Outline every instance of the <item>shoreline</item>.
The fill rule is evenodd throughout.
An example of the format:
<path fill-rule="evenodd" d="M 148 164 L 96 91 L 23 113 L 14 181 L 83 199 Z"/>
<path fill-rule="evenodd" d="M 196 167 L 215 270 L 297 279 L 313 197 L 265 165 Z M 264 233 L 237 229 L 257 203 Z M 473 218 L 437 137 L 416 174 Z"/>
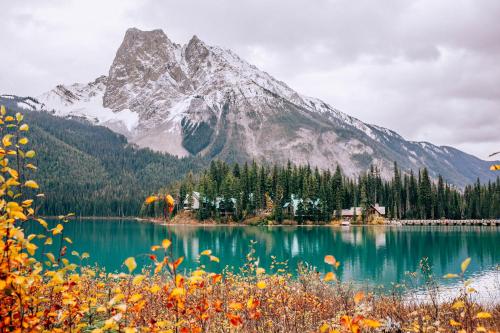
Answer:
<path fill-rule="evenodd" d="M 395 226 L 397 225 L 388 223 L 382 224 L 357 224 L 343 225 L 340 223 L 326 223 L 320 224 L 310 223 L 300 224 L 295 222 L 291 223 L 273 224 L 251 224 L 245 221 L 239 222 L 223 223 L 219 223 L 214 220 L 207 220 L 207 222 L 203 222 L 191 220 L 188 222 L 171 221 L 169 222 L 162 219 L 132 216 L 128 217 L 110 216 L 73 216 L 71 220 L 107 220 L 111 221 L 130 220 L 142 223 L 146 223 L 170 226 L 212 226 L 216 227 L 221 226 L 248 227 L 254 227 L 258 226 L 269 227 L 338 227 L 361 226 Z M 45 219 L 57 219 L 57 216 L 44 216 Z"/>
<path fill-rule="evenodd" d="M 410 226 L 492 226 L 490 227 L 500 226 L 500 220 L 487 220 L 490 221 L 496 221 L 496 224 L 485 224 L 485 220 L 474 220 L 475 222 L 471 224 L 466 224 L 464 220 L 455 220 L 464 222 L 450 224 L 448 223 L 432 223 L 437 220 L 421 220 L 421 224 L 405 223 L 403 219 L 402 221 L 377 224 L 364 224 L 352 223 L 347 225 L 343 225 L 339 222 L 333 223 L 324 223 L 320 224 L 310 223 L 300 224 L 287 219 L 287 223 L 275 224 L 256 224 L 248 223 L 249 220 L 240 222 L 220 223 L 212 219 L 201 222 L 192 218 L 182 218 L 180 222 L 176 215 L 170 222 L 162 219 L 131 216 L 74 216 L 71 220 L 102 220 L 113 221 L 130 220 L 142 223 L 146 223 L 170 226 L 206 226 L 245 227 L 259 226 L 266 227 L 368 227 L 373 227 L 382 226 L 387 227 Z M 57 219 L 57 216 L 44 216 L 43 219 Z"/>

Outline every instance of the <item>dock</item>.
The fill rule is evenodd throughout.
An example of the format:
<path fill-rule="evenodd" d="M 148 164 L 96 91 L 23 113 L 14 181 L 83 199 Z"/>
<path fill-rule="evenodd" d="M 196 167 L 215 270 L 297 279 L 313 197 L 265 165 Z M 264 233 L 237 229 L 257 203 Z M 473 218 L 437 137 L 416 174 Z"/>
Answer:
<path fill-rule="evenodd" d="M 388 223 L 391 225 L 402 225 L 409 226 L 413 225 L 422 226 L 428 225 L 433 226 L 443 226 L 447 225 L 452 226 L 500 226 L 500 219 L 461 219 L 463 220 L 443 219 L 431 220 L 427 219 L 422 219 L 418 220 L 392 220 Z"/>

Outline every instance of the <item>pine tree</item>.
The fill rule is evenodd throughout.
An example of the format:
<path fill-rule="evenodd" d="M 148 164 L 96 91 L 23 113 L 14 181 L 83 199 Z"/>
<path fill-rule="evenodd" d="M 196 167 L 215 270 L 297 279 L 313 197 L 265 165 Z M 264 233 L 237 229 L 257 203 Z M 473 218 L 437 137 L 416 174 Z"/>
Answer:
<path fill-rule="evenodd" d="M 401 195 L 402 197 L 402 188 L 400 174 L 398 167 L 396 162 L 394 162 L 394 166 L 393 195 L 394 208 L 394 212 L 393 216 L 398 219 L 400 219 L 402 215 L 402 209 L 401 204 L 402 200 Z"/>
<path fill-rule="evenodd" d="M 432 217 L 432 191 L 431 184 L 427 169 L 425 167 L 420 174 L 419 195 L 420 201 L 419 199 L 420 206 L 421 218 L 427 219 Z"/>
<path fill-rule="evenodd" d="M 367 219 L 367 213 L 369 204 L 368 201 L 368 197 L 367 195 L 366 184 L 364 180 L 361 184 L 361 188 L 360 192 L 361 198 L 360 204 L 361 202 L 361 207 L 360 205 L 362 212 L 361 211 L 362 218 L 362 222 L 365 223 L 366 223 Z"/>
<path fill-rule="evenodd" d="M 445 211 L 446 207 L 445 194 L 444 182 L 442 176 L 440 175 L 438 176 L 437 197 L 437 216 L 435 216 L 439 218 L 443 218 L 446 216 Z"/>
<path fill-rule="evenodd" d="M 284 193 L 282 185 L 278 185 L 276 190 L 276 194 L 274 202 L 273 212 L 276 222 L 280 223 L 282 222 L 284 218 L 283 213 L 283 193 Z"/>
<path fill-rule="evenodd" d="M 342 218 L 341 217 L 342 203 L 342 174 L 339 165 L 337 165 L 333 178 L 332 185 L 333 189 L 332 189 L 334 205 L 335 209 L 335 217 L 338 219 Z"/>

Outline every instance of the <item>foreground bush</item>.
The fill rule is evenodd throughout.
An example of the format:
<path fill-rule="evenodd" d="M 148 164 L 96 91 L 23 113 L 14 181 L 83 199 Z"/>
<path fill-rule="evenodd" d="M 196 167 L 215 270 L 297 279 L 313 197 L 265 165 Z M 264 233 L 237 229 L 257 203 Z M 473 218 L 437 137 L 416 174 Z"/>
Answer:
<path fill-rule="evenodd" d="M 31 162 L 36 152 L 24 149 L 29 141 L 24 135 L 29 129 L 21 114 L 10 115 L 2 108 L 0 114 L 0 130 L 3 134 L 0 149 L 0 319 L 1 332 L 44 331 L 67 332 L 89 331 L 98 332 L 226 332 L 235 331 L 258 332 L 357 332 L 362 331 L 411 332 L 427 332 L 446 331 L 479 332 L 496 331 L 500 323 L 500 306 L 484 309 L 470 299 L 470 294 L 474 292 L 465 280 L 462 295 L 449 303 L 412 304 L 404 302 L 399 296 L 379 296 L 358 292 L 336 281 L 335 270 L 339 263 L 329 254 L 324 261 L 331 265 L 332 271 L 323 276 L 309 269 L 302 269 L 295 280 L 285 273 L 269 274 L 257 264 L 250 251 L 246 264 L 238 274 L 227 273 L 223 275 L 205 272 L 203 264 L 206 260 L 219 261 L 208 249 L 200 253 L 200 267 L 186 276 L 179 273 L 183 258 L 176 258 L 167 239 L 151 248 L 152 269 L 139 272 L 134 258 L 129 258 L 123 263 L 127 273 L 111 274 L 97 268 L 84 267 L 81 262 L 89 255 L 70 252 L 71 240 L 64 236 L 64 224 L 69 222 L 70 215 L 60 217 L 60 222 L 53 228 L 35 214 L 44 195 L 37 194 L 38 184 L 31 178 L 36 166 Z M 23 225 L 29 220 L 45 227 L 45 234 L 25 235 Z M 461 274 L 450 274 L 449 278 L 462 278 L 468 264 L 467 259 L 462 265 Z M 46 252 L 45 246 L 57 245 L 57 253 Z M 68 259 L 76 257 L 78 265 Z"/>

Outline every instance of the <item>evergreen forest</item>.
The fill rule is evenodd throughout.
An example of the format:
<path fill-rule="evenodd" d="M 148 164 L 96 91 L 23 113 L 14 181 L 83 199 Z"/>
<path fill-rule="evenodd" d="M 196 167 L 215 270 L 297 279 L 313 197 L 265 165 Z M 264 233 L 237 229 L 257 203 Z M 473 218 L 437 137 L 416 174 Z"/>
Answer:
<path fill-rule="evenodd" d="M 358 206 L 365 209 L 371 205 L 379 204 L 386 207 L 386 218 L 397 219 L 483 219 L 500 217 L 500 177 L 496 181 L 483 184 L 478 181 L 461 189 L 449 184 L 440 176 L 436 179 L 431 179 L 427 169 L 422 169 L 416 172 L 400 170 L 395 163 L 392 178 L 388 180 L 381 179 L 379 170 L 373 167 L 364 174 L 355 179 L 346 177 L 340 168 L 322 171 L 308 166 L 296 166 L 290 162 L 285 166 L 274 165 L 270 166 L 260 165 L 256 163 L 234 164 L 230 165 L 221 161 L 212 161 L 208 169 L 197 175 L 190 173 L 171 191 L 176 193 L 177 201 L 182 204 L 185 199 L 192 200 L 188 194 L 195 191 L 200 193 L 200 208 L 196 210 L 197 217 L 201 220 L 209 218 L 220 218 L 221 210 L 230 211 L 232 220 L 239 221 L 266 211 L 272 210 L 272 218 L 279 222 L 287 218 L 284 206 L 294 198 L 300 200 L 298 207 L 299 213 L 290 217 L 303 223 L 305 219 L 315 222 L 323 222 L 340 217 L 340 210 Z M 156 207 L 143 207 L 143 213 L 147 215 L 158 215 L 161 210 Z"/>

